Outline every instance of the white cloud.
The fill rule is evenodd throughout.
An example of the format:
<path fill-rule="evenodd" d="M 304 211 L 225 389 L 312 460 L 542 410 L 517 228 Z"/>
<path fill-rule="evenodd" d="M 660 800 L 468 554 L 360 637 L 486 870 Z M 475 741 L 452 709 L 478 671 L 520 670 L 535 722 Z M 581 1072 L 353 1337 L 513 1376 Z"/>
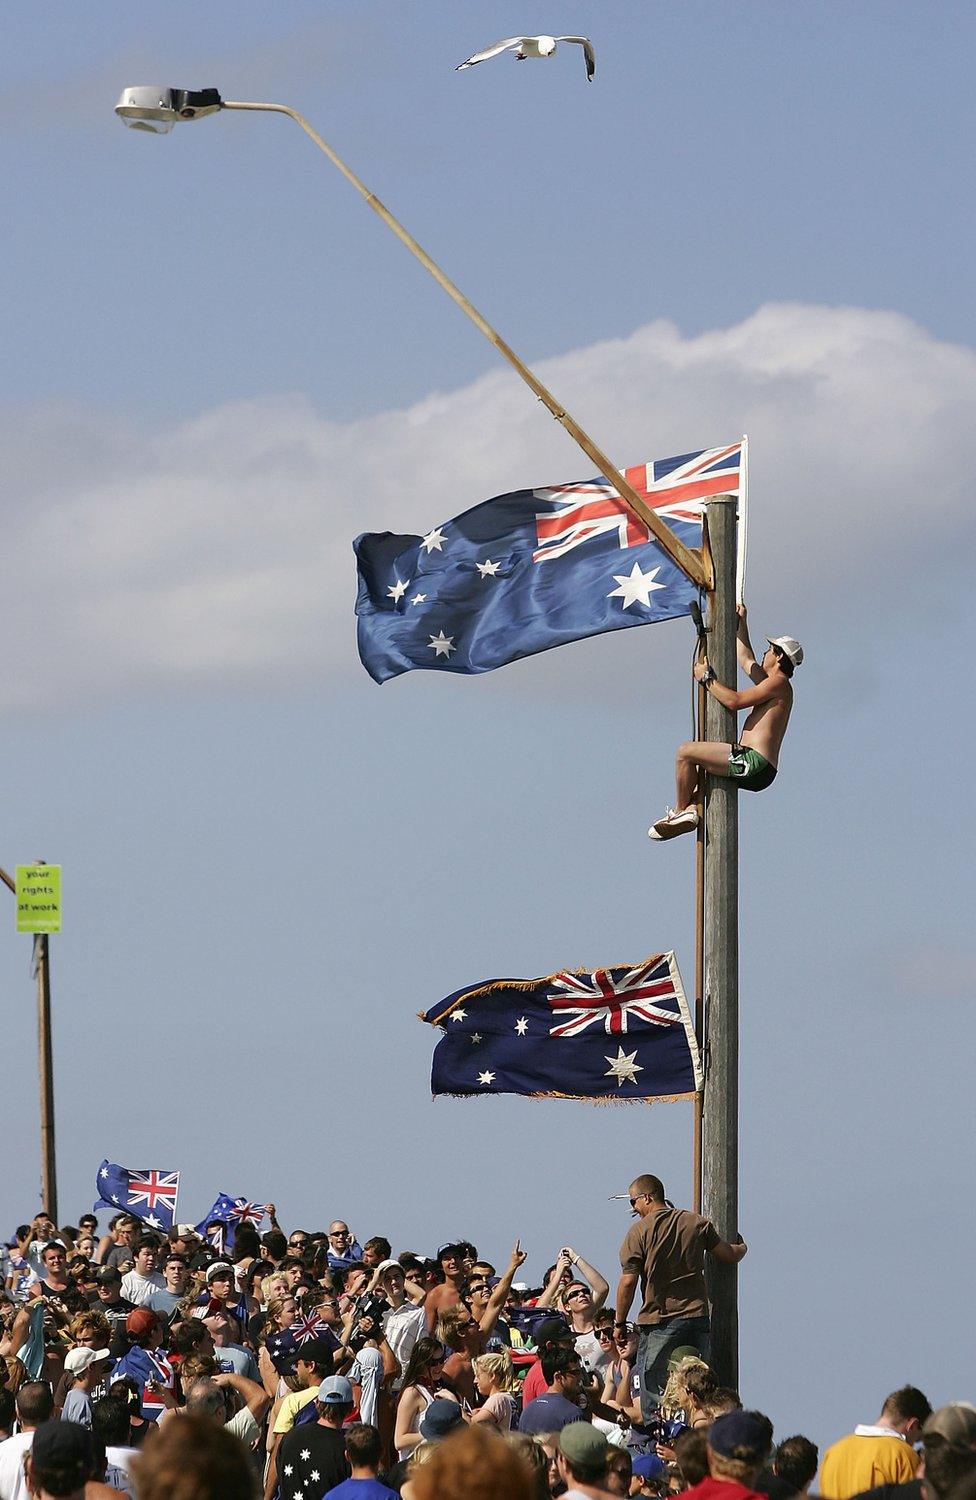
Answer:
<path fill-rule="evenodd" d="M 362 530 L 420 531 L 497 491 L 588 476 L 592 466 L 508 369 L 500 368 L 460 391 L 431 395 L 407 409 L 341 425 L 324 419 L 301 396 L 229 403 L 164 430 L 124 430 L 105 412 L 46 407 L 0 414 L 7 483 L 2 571 L 6 637 L 0 699 L 5 709 L 37 709 L 91 697 L 224 684 L 263 686 L 359 672 L 355 643 L 353 535 Z M 722 442 L 748 431 L 752 440 L 750 582 L 777 618 L 787 615 L 797 634 L 840 608 L 856 588 L 876 620 L 916 606 L 927 594 L 926 571 L 958 556 L 973 523 L 969 493 L 976 449 L 971 413 L 976 399 L 976 352 L 939 341 L 901 315 L 857 309 L 772 304 L 735 327 L 686 338 L 668 322 L 540 364 L 537 372 L 602 446 L 625 463 Z"/>

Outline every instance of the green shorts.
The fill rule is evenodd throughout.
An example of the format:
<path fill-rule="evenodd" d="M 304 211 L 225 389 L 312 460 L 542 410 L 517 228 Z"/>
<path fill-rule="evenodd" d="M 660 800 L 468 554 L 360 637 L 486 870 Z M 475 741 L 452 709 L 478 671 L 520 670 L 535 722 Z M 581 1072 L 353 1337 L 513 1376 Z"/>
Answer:
<path fill-rule="evenodd" d="M 759 791 L 768 787 L 776 777 L 777 768 L 756 750 L 736 743 L 732 748 L 726 774 L 742 790 Z"/>

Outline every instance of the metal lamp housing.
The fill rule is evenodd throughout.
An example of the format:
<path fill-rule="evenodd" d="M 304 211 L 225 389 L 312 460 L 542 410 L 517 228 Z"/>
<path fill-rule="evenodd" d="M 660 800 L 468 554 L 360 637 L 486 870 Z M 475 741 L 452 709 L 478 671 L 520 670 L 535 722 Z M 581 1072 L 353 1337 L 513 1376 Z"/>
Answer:
<path fill-rule="evenodd" d="M 217 89 L 191 90 L 170 88 L 156 85 L 130 87 L 123 90 L 115 109 L 123 124 L 131 128 L 158 134 L 167 134 L 178 121 L 197 119 L 218 112 L 223 106 Z"/>

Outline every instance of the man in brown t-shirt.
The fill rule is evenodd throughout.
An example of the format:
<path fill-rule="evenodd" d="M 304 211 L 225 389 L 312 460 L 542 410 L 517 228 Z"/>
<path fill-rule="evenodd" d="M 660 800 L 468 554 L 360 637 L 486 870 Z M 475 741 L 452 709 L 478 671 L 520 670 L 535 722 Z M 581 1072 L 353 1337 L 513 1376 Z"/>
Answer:
<path fill-rule="evenodd" d="M 667 1375 L 668 1359 L 674 1350 L 685 1345 L 697 1349 L 704 1360 L 709 1358 L 709 1319 L 704 1270 L 706 1252 L 721 1261 L 735 1265 L 746 1253 L 746 1245 L 740 1240 L 733 1244 L 723 1241 L 712 1223 L 691 1211 L 673 1208 L 666 1200 L 663 1184 L 657 1177 L 647 1173 L 632 1181 L 628 1196 L 637 1220 L 625 1238 L 620 1251 L 621 1274 L 616 1299 L 617 1329 L 624 1329 L 639 1280 L 643 1304 L 637 1319 L 639 1334 L 637 1358 L 642 1416 L 646 1424 L 658 1406 Z"/>

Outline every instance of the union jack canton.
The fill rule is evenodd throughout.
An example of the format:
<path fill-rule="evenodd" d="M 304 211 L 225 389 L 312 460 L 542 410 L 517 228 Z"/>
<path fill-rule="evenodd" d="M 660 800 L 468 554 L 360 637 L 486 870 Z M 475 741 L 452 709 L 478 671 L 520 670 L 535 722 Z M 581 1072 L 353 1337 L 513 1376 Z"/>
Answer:
<path fill-rule="evenodd" d="M 629 1022 L 659 1026 L 681 1025 L 680 1006 L 667 955 L 627 971 L 600 969 L 588 974 L 567 972 L 555 976 L 552 990 L 547 996 L 549 1004 L 557 1015 L 572 1017 L 549 1028 L 551 1036 L 570 1037 L 578 1035 L 592 1025 L 601 1026 L 608 1035 L 625 1034 L 630 1029 Z"/>
<path fill-rule="evenodd" d="M 158 1169 L 130 1169 L 103 1159 L 96 1177 L 96 1190 L 100 1196 L 93 1206 L 95 1213 L 101 1208 L 127 1211 L 153 1229 L 169 1231 L 175 1223 L 180 1173 Z"/>

